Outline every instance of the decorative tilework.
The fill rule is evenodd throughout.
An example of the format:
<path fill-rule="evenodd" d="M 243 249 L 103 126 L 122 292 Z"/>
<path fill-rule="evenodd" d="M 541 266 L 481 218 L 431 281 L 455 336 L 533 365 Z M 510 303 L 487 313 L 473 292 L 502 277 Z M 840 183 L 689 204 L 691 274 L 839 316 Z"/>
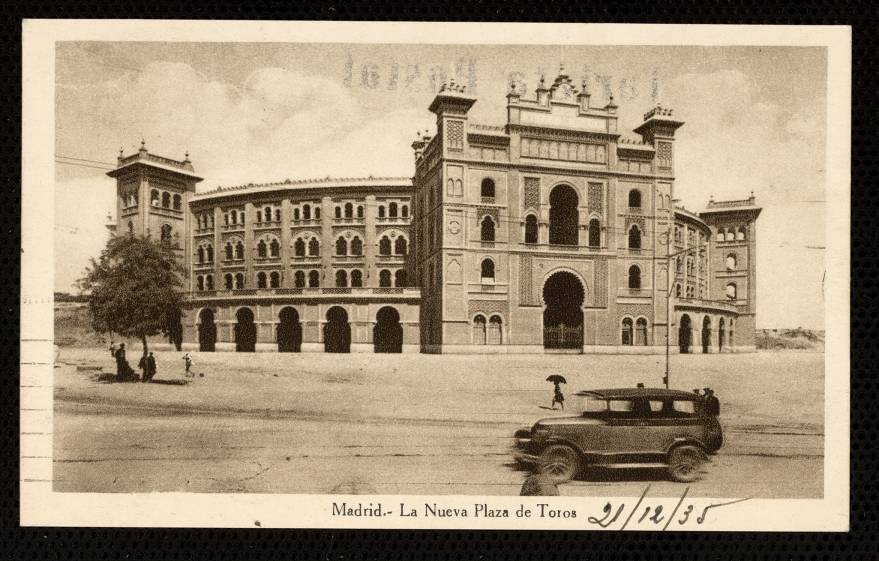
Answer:
<path fill-rule="evenodd" d="M 607 307 L 608 271 L 607 259 L 595 259 L 594 264 L 594 277 L 593 281 L 594 299 L 594 305 L 598 307 Z"/>
<path fill-rule="evenodd" d="M 658 146 L 657 162 L 659 169 L 671 169 L 672 165 L 672 147 L 671 143 L 665 142 L 661 142 Z"/>
<path fill-rule="evenodd" d="M 588 203 L 589 211 L 601 214 L 603 213 L 603 185 L 599 183 L 588 183 Z"/>
<path fill-rule="evenodd" d="M 524 205 L 526 209 L 531 208 L 538 209 L 540 205 L 540 178 L 526 177 L 524 181 Z"/>
<path fill-rule="evenodd" d="M 477 212 L 478 219 L 481 221 L 483 217 L 487 215 L 492 217 L 493 221 L 496 226 L 500 224 L 499 217 L 499 209 L 495 207 L 478 207 Z"/>
<path fill-rule="evenodd" d="M 460 121 L 447 121 L 447 135 L 448 149 L 451 151 L 463 151 L 464 143 L 463 123 Z"/>
<path fill-rule="evenodd" d="M 503 315 L 505 319 L 508 319 L 507 309 L 507 302 L 499 300 L 473 300 L 468 302 L 468 317 L 472 317 L 478 313 L 490 314 L 493 313 L 499 313 Z"/>
<path fill-rule="evenodd" d="M 527 306 L 537 305 L 539 303 L 535 301 L 533 290 L 533 264 L 531 255 L 521 255 L 519 265 L 519 290 L 520 288 L 519 301 L 520 305 Z"/>

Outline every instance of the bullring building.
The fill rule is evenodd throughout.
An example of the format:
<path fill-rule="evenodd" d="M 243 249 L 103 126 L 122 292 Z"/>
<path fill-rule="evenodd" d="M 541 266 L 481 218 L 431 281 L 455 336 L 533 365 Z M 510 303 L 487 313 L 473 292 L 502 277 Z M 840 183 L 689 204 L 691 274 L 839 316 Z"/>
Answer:
<path fill-rule="evenodd" d="M 612 100 L 600 107 L 562 71 L 550 85 L 542 81 L 532 97 L 522 97 L 513 87 L 507 95 L 507 122 L 499 127 L 471 122 L 467 115 L 477 100 L 452 82 L 443 86 L 428 108 L 436 115 L 436 133 L 419 135 L 412 144 L 415 162 L 413 178 L 329 178 L 236 186 L 195 193 L 200 180 L 188 158 L 180 161 L 151 154 L 143 144 L 137 154 L 119 156 L 117 168 L 108 174 L 117 180 L 117 234 L 156 235 L 174 245 L 188 272 L 187 306 L 180 330 L 183 347 L 205 351 L 498 353 L 662 353 L 669 343 L 673 352 L 708 353 L 753 350 L 756 306 L 755 224 L 761 210 L 753 199 L 710 201 L 702 212 L 689 212 L 674 198 L 675 134 L 683 124 L 669 109 L 654 106 L 628 138 L 618 130 L 617 107 Z"/>

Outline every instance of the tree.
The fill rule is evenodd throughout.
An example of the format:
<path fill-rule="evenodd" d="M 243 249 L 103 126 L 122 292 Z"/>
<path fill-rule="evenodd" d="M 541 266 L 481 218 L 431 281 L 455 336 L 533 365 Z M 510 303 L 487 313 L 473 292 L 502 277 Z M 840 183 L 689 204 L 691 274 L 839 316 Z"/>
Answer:
<path fill-rule="evenodd" d="M 87 293 L 93 328 L 99 333 L 114 332 L 126 337 L 139 338 L 143 344 L 143 353 L 147 354 L 147 337 L 161 334 L 174 336 L 182 314 L 182 299 L 181 292 L 185 270 L 179 263 L 169 242 L 131 235 L 111 238 L 97 260 L 92 259 L 79 282 L 80 288 Z"/>

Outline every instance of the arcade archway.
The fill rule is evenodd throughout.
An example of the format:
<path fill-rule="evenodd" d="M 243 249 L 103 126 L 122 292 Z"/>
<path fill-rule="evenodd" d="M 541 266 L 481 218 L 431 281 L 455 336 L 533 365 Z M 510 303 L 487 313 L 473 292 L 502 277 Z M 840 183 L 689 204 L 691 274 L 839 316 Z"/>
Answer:
<path fill-rule="evenodd" d="M 238 310 L 236 314 L 237 323 L 234 327 L 234 331 L 236 347 L 236 352 L 255 352 L 256 336 L 256 327 L 253 313 L 250 309 L 245 307 Z"/>
<path fill-rule="evenodd" d="M 704 316 L 701 332 L 701 338 L 702 352 L 707 353 L 710 351 L 711 343 L 712 326 L 710 316 Z"/>
<path fill-rule="evenodd" d="M 279 313 L 279 322 L 276 335 L 279 352 L 300 352 L 302 341 L 302 330 L 298 312 L 294 307 L 284 307 Z"/>
<path fill-rule="evenodd" d="M 209 309 L 203 309 L 199 315 L 199 324 L 198 328 L 199 342 L 199 348 L 200 352 L 214 352 L 217 335 L 217 329 L 215 321 L 215 315 L 213 311 Z"/>
<path fill-rule="evenodd" d="M 569 185 L 557 185 L 551 192 L 549 198 L 550 205 L 549 222 L 549 243 L 561 245 L 578 245 L 578 196 L 575 190 Z"/>
<path fill-rule="evenodd" d="M 544 348 L 551 349 L 582 349 L 584 325 L 582 306 L 585 298 L 584 288 L 579 279 L 572 272 L 562 271 L 551 275 L 546 281 L 543 288 L 543 297 L 545 308 L 543 316 Z"/>
<path fill-rule="evenodd" d="M 383 307 L 378 312 L 376 318 L 376 324 L 373 331 L 374 353 L 402 353 L 403 329 L 400 323 L 400 317 L 398 311 L 391 307 Z"/>
<path fill-rule="evenodd" d="M 324 334 L 325 352 L 330 353 L 346 353 L 350 352 L 351 335 L 351 329 L 348 320 L 348 315 L 344 308 L 338 306 L 334 306 L 327 311 L 326 318 L 327 322 L 324 326 Z"/>
<path fill-rule="evenodd" d="M 692 326 L 690 317 L 685 313 L 681 318 L 678 333 L 678 340 L 680 353 L 690 353 Z"/>

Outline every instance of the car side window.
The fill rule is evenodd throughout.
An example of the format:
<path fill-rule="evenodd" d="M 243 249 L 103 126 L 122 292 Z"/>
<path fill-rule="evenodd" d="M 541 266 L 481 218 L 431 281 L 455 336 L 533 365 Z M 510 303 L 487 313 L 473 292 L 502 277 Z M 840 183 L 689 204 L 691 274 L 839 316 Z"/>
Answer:
<path fill-rule="evenodd" d="M 685 400 L 673 400 L 672 405 L 673 410 L 677 413 L 681 413 L 689 415 L 695 414 L 695 405 L 693 401 Z"/>
<path fill-rule="evenodd" d="M 658 413 L 662 411 L 664 407 L 664 402 L 660 400 L 649 400 L 650 411 L 654 413 Z"/>
<path fill-rule="evenodd" d="M 628 413 L 632 412 L 634 408 L 634 404 L 632 400 L 624 399 L 613 399 L 608 401 L 608 407 L 609 411 L 616 413 Z"/>

